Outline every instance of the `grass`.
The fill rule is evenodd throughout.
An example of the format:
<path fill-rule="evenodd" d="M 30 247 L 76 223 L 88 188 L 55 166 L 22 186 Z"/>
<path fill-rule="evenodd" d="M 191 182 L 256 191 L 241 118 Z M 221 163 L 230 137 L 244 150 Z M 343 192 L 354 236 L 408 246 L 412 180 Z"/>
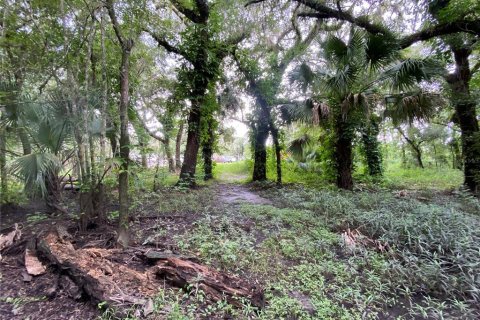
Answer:
<path fill-rule="evenodd" d="M 230 163 L 216 163 L 213 170 L 214 176 L 218 181 L 225 182 L 245 182 L 250 179 L 250 174 L 249 174 L 252 169 L 253 164 L 250 160 L 241 161 Z"/>
<path fill-rule="evenodd" d="M 391 166 L 385 172 L 384 182 L 386 187 L 400 189 L 413 189 L 422 190 L 429 189 L 446 190 L 458 188 L 463 183 L 463 173 L 459 170 L 448 168 L 427 168 L 423 169 L 419 168 L 405 168 L 395 167 Z"/>

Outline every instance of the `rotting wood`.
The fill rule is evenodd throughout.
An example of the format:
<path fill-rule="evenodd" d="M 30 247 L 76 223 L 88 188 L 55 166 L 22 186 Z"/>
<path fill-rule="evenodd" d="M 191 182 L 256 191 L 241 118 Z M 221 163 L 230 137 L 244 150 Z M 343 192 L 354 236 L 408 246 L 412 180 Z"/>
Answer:
<path fill-rule="evenodd" d="M 89 248 L 75 249 L 71 243 L 59 238 L 57 233 L 53 231 L 38 239 L 37 249 L 40 253 L 70 277 L 80 290 L 90 297 L 95 303 L 104 302 L 110 307 L 128 307 L 135 305 L 145 307 L 149 300 L 155 296 L 160 288 L 164 287 L 165 279 L 170 284 L 187 290 L 192 286 L 202 290 L 210 301 L 214 302 L 226 299 L 230 304 L 240 307 L 242 303 L 241 299 L 247 299 L 255 306 L 262 307 L 264 303 L 263 291 L 244 280 L 197 263 L 197 258 L 165 252 L 135 249 L 132 253 L 143 256 L 145 260 L 156 262 L 156 265 L 150 267 L 141 272 L 130 268 L 123 263 L 114 261 L 116 254 L 128 252 L 130 250 Z"/>
<path fill-rule="evenodd" d="M 44 265 L 40 262 L 37 256 L 35 251 L 32 250 L 27 248 L 25 251 L 25 266 L 28 274 L 34 276 L 42 275 L 42 274 L 46 273 L 46 269 Z"/>
<path fill-rule="evenodd" d="M 17 223 L 16 225 L 15 223 L 14 230 L 5 235 L 0 235 L 0 251 L 10 246 L 21 238 L 22 233 Z"/>
<path fill-rule="evenodd" d="M 250 300 L 253 306 L 263 307 L 264 303 L 264 297 L 263 290 L 250 285 L 245 281 L 237 277 L 225 274 L 214 269 L 194 262 L 173 257 L 168 258 L 158 261 L 155 270 L 157 276 L 168 281 L 172 285 L 183 288 L 187 288 L 191 286 L 195 287 L 203 291 L 210 300 L 215 301 L 219 301 L 225 299 L 231 304 L 240 307 L 242 303 L 240 299 L 243 298 Z"/>
<path fill-rule="evenodd" d="M 118 250 L 110 250 L 94 248 L 81 249 L 75 250 L 73 246 L 70 242 L 61 239 L 52 231 L 38 241 L 38 249 L 48 260 L 61 269 L 74 281 L 77 286 L 91 298 L 95 303 L 104 302 L 109 306 L 114 307 L 118 307 L 144 304 L 146 301 L 145 297 L 150 297 L 156 294 L 160 286 L 160 282 L 156 280 L 154 276 L 149 274 L 149 270 L 143 273 L 129 268 L 125 265 L 109 260 L 110 256 Z"/>

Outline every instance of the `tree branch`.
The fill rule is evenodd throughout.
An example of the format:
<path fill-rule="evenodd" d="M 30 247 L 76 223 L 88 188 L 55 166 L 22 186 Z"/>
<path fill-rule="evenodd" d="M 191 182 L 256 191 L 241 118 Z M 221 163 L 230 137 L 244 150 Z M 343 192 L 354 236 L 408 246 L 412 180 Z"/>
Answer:
<path fill-rule="evenodd" d="M 157 42 L 158 46 L 160 46 L 164 48 L 169 52 L 184 56 L 185 58 L 186 54 L 183 51 L 176 47 L 170 44 L 166 39 L 162 37 L 158 34 L 146 28 L 143 28 L 143 31 L 147 33 Z"/>
<path fill-rule="evenodd" d="M 469 33 L 480 36 L 480 20 L 468 21 L 470 20 L 460 20 L 454 22 L 442 23 L 428 28 L 414 33 L 410 35 L 404 37 L 400 39 L 400 47 L 403 49 L 408 47 L 416 42 L 428 40 L 439 36 L 462 32 Z"/>
<path fill-rule="evenodd" d="M 186 18 L 195 23 L 202 23 L 206 21 L 207 20 L 204 21 L 201 16 L 197 15 L 193 10 L 186 8 L 177 0 L 170 0 L 170 1 L 176 9 L 182 13 Z M 200 0 L 196 0 L 198 1 Z"/>

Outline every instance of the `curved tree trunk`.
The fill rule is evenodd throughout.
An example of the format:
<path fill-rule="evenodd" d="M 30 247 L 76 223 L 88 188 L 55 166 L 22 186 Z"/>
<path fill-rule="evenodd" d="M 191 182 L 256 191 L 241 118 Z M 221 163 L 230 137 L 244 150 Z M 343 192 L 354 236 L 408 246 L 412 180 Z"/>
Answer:
<path fill-rule="evenodd" d="M 175 166 L 176 170 L 180 170 L 182 165 L 181 158 L 181 147 L 183 132 L 184 122 L 180 120 L 179 127 L 176 138 L 175 153 Z"/>
<path fill-rule="evenodd" d="M 337 120 L 337 125 L 336 132 L 337 134 L 335 146 L 335 158 L 337 173 L 337 186 L 342 189 L 351 190 L 353 189 L 353 179 L 352 175 L 353 169 L 353 163 L 352 144 L 353 142 L 352 135 L 349 129 L 349 125 L 342 119 Z"/>
<path fill-rule="evenodd" d="M 472 192 L 476 193 L 479 191 L 480 171 L 480 148 L 478 142 L 480 135 L 478 122 L 476 114 L 476 106 L 474 98 L 470 94 L 469 82 L 471 78 L 471 74 L 468 59 L 472 49 L 466 48 L 452 48 L 455 60 L 456 68 L 455 72 L 447 77 L 447 80 L 453 93 L 452 97 L 458 121 L 461 131 L 461 135 L 464 166 L 464 183 Z"/>

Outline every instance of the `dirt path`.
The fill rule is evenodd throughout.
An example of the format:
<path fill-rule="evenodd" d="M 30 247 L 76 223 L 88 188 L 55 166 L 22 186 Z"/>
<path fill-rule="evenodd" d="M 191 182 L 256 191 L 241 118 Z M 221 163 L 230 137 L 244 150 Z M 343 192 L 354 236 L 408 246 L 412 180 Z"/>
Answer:
<path fill-rule="evenodd" d="M 219 191 L 218 196 L 220 202 L 228 204 L 238 204 L 243 203 L 264 205 L 273 203 L 268 199 L 264 198 L 253 192 L 246 186 L 238 184 L 219 184 L 217 187 Z"/>

